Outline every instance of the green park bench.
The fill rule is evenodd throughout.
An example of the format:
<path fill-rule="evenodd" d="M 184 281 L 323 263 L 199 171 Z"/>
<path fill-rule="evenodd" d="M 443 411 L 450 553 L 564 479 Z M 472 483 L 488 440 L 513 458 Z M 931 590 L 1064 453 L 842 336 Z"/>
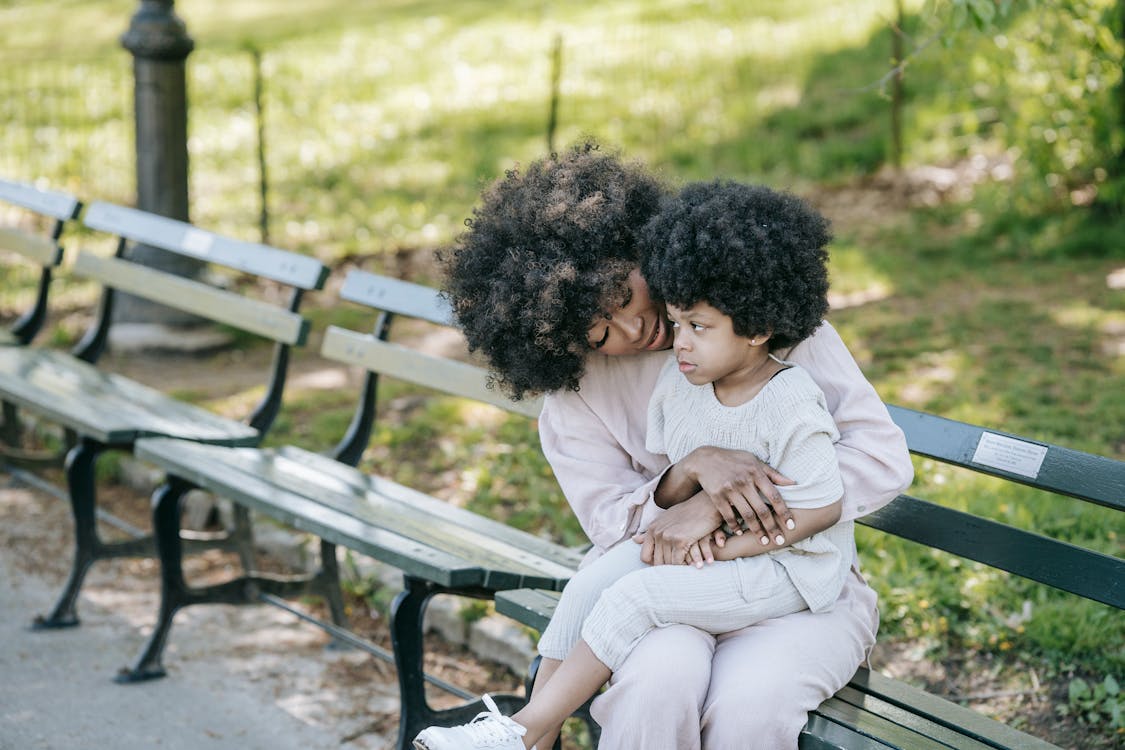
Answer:
<path fill-rule="evenodd" d="M 371 438 L 380 378 L 390 378 L 534 417 L 540 402 L 511 402 L 487 387 L 487 373 L 471 364 L 431 355 L 388 340 L 393 320 L 407 318 L 442 326 L 451 326 L 449 308 L 433 289 L 353 269 L 339 292 L 342 300 L 365 307 L 375 321 L 371 333 L 330 326 L 323 335 L 322 357 L 367 371 L 350 428 L 329 456 L 290 446 L 271 448 L 231 448 L 164 438 L 138 439 L 135 455 L 167 472 L 168 481 L 153 494 L 154 531 L 162 569 L 161 608 L 154 630 L 133 666 L 119 672 L 119 682 L 137 682 L 165 675 L 161 657 L 177 610 L 206 603 L 239 604 L 268 603 L 281 606 L 335 635 L 338 639 L 380 655 L 378 648 L 346 630 L 346 619 L 338 598 L 337 546 L 401 569 L 405 586 L 391 606 L 390 629 L 401 697 L 399 747 L 408 748 L 415 734 L 430 724 L 467 722 L 483 708 L 478 698 L 423 673 L 423 616 L 428 601 L 438 593 L 490 599 L 499 591 L 524 588 L 562 589 L 582 557 L 580 553 L 355 468 Z M 192 586 L 184 577 L 182 562 L 185 552 L 180 525 L 182 497 L 199 487 L 320 539 L 320 568 L 308 576 L 272 575 L 246 567 L 237 578 L 211 586 Z M 326 597 L 332 622 L 319 621 L 286 605 L 284 601 L 311 593 Z M 438 710 L 429 705 L 424 691 L 428 681 L 470 701 L 458 707 Z M 523 703 L 521 696 L 496 696 L 498 704 L 510 708 Z"/>
<path fill-rule="evenodd" d="M 81 207 L 80 202 L 74 197 L 61 192 L 44 190 L 26 184 L 0 179 L 0 201 L 19 208 L 28 218 L 49 218 L 51 227 L 49 233 L 38 232 L 35 228 L 16 223 L 0 225 L 0 252 L 6 265 L 13 254 L 38 267 L 38 290 L 33 302 L 11 325 L 0 330 L 0 346 L 29 344 L 39 331 L 46 317 L 48 296 L 53 270 L 62 261 L 62 249 L 58 241 L 66 223 L 76 217 Z"/>
<path fill-rule="evenodd" d="M 75 555 L 67 583 L 51 613 L 35 620 L 36 628 L 57 628 L 77 625 L 76 600 L 88 568 L 98 559 L 155 555 L 151 536 L 116 542 L 102 541 L 97 532 L 95 462 L 106 450 L 130 451 L 141 436 L 169 436 L 227 446 L 256 445 L 279 411 L 292 346 L 304 344 L 309 322 L 297 312 L 304 293 L 322 287 L 328 270 L 316 259 L 265 246 L 223 237 L 186 223 L 99 201 L 88 207 L 81 222 L 89 229 L 117 237 L 116 252 L 111 256 L 81 250 L 72 261 L 71 275 L 100 283 L 102 291 L 95 319 L 75 348 L 68 352 L 45 347 L 0 347 L 0 399 L 42 420 L 60 426 L 67 436 L 66 483 L 75 522 Z M 198 318 L 275 342 L 274 362 L 268 370 L 265 395 L 245 422 L 233 420 L 167 395 L 159 390 L 96 366 L 111 334 L 115 294 L 126 293 L 190 313 Z M 205 283 L 131 261 L 127 251 L 138 243 L 199 260 L 216 272 Z M 200 544 L 229 544 L 245 547 L 246 529 L 227 539 L 197 539 Z M 270 285 L 291 291 L 278 302 L 270 301 L 257 291 Z M 234 272 L 245 282 L 229 289 L 220 287 L 219 271 Z"/>
<path fill-rule="evenodd" d="M 61 262 L 63 254 L 59 239 L 68 221 L 75 219 L 82 205 L 75 197 L 61 192 L 44 190 L 22 183 L 0 179 L 0 200 L 15 208 L 19 220 L 0 224 L 0 260 L 5 266 L 5 274 L 17 274 L 17 261 L 37 276 L 37 291 L 31 304 L 9 325 L 0 329 L 0 347 L 26 345 L 36 337 L 46 319 L 48 298 L 54 270 Z M 12 403 L 4 400 L 0 405 L 0 437 L 10 462 L 16 459 L 20 431 L 18 411 Z M 49 232 L 39 231 L 36 225 L 46 219 L 50 224 Z"/>
<path fill-rule="evenodd" d="M 802 750 L 837 748 L 872 750 L 1004 749 L 1035 750 L 1054 746 L 959 705 L 862 667 L 847 686 L 813 712 L 799 742 Z M 1009 572 L 1120 609 L 1125 607 L 1125 560 L 903 494 L 882 509 L 858 520 L 863 525 Z M 1125 463 L 900 407 L 889 406 L 892 417 L 905 432 L 911 453 L 1047 491 L 1058 497 L 1060 515 L 1065 514 L 1069 502 L 1084 501 L 1119 511 L 1125 510 Z M 549 621 L 559 597 L 554 591 L 528 589 L 498 593 L 496 610 L 540 631 Z"/>
<path fill-rule="evenodd" d="M 465 722 L 482 709 L 474 697 L 423 673 L 422 615 L 431 596 L 445 593 L 495 600 L 498 610 L 531 627 L 541 629 L 549 619 L 559 592 L 579 564 L 581 553 L 451 505 L 416 490 L 355 469 L 371 437 L 381 376 L 536 417 L 539 402 L 510 402 L 487 387 L 487 373 L 474 366 L 388 341 L 392 321 L 404 318 L 452 326 L 449 309 L 434 289 L 352 270 L 339 292 L 343 301 L 379 310 L 371 333 L 330 326 L 323 339 L 322 357 L 366 370 L 366 379 L 347 434 L 328 456 L 295 447 L 235 448 L 164 438 L 138 439 L 135 454 L 167 472 L 168 480 L 154 495 L 154 527 L 162 570 L 162 601 L 157 625 L 134 665 L 121 673 L 120 681 L 140 681 L 165 674 L 161 656 L 177 610 L 203 603 L 268 603 L 283 607 L 347 642 L 378 652 L 349 631 L 338 598 L 337 546 L 392 565 L 403 573 L 403 589 L 392 605 L 390 624 L 393 653 L 402 698 L 398 747 L 407 749 L 414 734 L 426 725 Z M 862 668 L 849 685 L 812 714 L 801 740 L 803 748 L 1037 748 L 1051 745 L 943 699 Z M 904 495 L 863 521 L 869 526 L 1023 575 L 1120 608 L 1122 561 Z M 1125 464 L 892 406 L 892 416 L 903 427 L 913 452 L 1121 510 Z M 233 580 L 209 586 L 191 586 L 183 575 L 184 546 L 180 525 L 182 497 L 192 488 L 202 488 L 321 539 L 320 569 L 306 576 L 277 576 L 248 568 Z M 327 596 L 332 622 L 319 621 L 284 602 L 312 591 Z M 437 684 L 467 700 L 462 706 L 436 711 L 425 699 L 426 682 Z M 502 709 L 512 710 L 524 701 L 519 695 L 496 696 Z"/>

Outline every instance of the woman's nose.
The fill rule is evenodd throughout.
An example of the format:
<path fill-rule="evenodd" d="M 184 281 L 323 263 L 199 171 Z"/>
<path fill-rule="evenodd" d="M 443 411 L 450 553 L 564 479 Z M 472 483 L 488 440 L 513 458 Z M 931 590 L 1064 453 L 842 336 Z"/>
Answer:
<path fill-rule="evenodd" d="M 638 316 L 626 316 L 624 315 L 617 318 L 618 324 L 622 332 L 627 338 L 630 343 L 637 343 L 643 334 L 643 320 Z"/>

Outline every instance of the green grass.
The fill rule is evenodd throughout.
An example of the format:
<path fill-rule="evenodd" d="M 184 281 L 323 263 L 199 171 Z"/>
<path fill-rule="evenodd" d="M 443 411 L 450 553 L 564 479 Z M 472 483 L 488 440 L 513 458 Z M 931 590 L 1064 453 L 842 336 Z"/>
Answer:
<path fill-rule="evenodd" d="M 983 182 L 969 199 L 907 210 L 876 185 L 889 149 L 890 104 L 871 84 L 887 70 L 890 2 L 592 2 L 470 2 L 317 0 L 307 3 L 202 0 L 177 7 L 197 44 L 189 62 L 192 218 L 206 228 L 256 240 L 258 211 L 251 45 L 263 51 L 271 242 L 337 263 L 354 255 L 374 270 L 395 268 L 396 258 L 450 243 L 486 181 L 545 151 L 551 48 L 560 37 L 564 57 L 556 148 L 589 132 L 656 167 L 672 182 L 725 176 L 794 189 L 830 206 L 837 236 L 831 265 L 833 290 L 872 301 L 832 311 L 832 318 L 885 400 L 1120 459 L 1125 449 L 1125 292 L 1106 287 L 1106 274 L 1125 264 L 1125 224 L 1120 216 L 1096 212 L 1071 197 L 1093 188 L 1108 192 L 1106 150 L 1123 137 L 1110 120 L 1109 93 L 1120 81 L 1121 44 L 1091 20 L 1111 6 L 1106 0 L 1072 4 L 1071 16 L 1046 6 L 1013 18 L 994 34 L 964 32 L 913 61 L 906 74 L 905 166 L 963 162 L 973 156 L 1012 167 L 1012 179 Z M 75 191 L 87 199 L 132 200 L 130 60 L 115 42 L 137 4 L 133 0 L 0 2 L 0 62 L 17 60 L 0 71 L 0 173 Z M 1058 670 L 1074 666 L 1097 676 L 1124 671 L 1125 629 L 1119 613 L 863 529 L 858 533 L 869 578 L 881 596 L 883 637 L 919 638 L 936 651 L 951 645 L 1047 659 Z M 570 544 L 583 538 L 541 456 L 530 424 L 451 402 L 387 383 L 385 412 L 363 466 Z M 917 461 L 918 494 L 1121 556 L 1114 515 Z M 291 390 L 272 440 L 327 451 L 346 427 L 354 393 Z M 91 290 L 64 282 L 47 342 L 72 342 Z M 25 273 L 0 280 L 0 314 L 7 319 L 31 296 L 34 280 Z M 314 324 L 364 325 L 355 311 L 311 294 Z M 908 3 L 907 29 L 917 40 L 927 36 L 917 3 Z"/>

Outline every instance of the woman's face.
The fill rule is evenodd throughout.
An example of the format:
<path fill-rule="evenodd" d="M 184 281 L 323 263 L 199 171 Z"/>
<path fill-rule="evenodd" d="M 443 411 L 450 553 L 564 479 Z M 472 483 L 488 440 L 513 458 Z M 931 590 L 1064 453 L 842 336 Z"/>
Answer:
<path fill-rule="evenodd" d="M 616 310 L 608 311 L 593 322 L 588 332 L 588 341 L 592 350 L 608 356 L 628 355 L 671 348 L 673 337 L 663 304 L 652 299 L 647 285 L 638 268 L 629 273 L 627 281 L 628 289 L 624 303 Z"/>

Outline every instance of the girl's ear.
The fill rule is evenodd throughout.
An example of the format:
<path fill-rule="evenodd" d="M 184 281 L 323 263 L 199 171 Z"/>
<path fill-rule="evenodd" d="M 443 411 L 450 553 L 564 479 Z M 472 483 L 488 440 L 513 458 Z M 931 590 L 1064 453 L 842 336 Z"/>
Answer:
<path fill-rule="evenodd" d="M 772 332 L 761 334 L 756 334 L 749 339 L 749 344 L 752 346 L 759 346 L 768 342 L 772 335 Z"/>

